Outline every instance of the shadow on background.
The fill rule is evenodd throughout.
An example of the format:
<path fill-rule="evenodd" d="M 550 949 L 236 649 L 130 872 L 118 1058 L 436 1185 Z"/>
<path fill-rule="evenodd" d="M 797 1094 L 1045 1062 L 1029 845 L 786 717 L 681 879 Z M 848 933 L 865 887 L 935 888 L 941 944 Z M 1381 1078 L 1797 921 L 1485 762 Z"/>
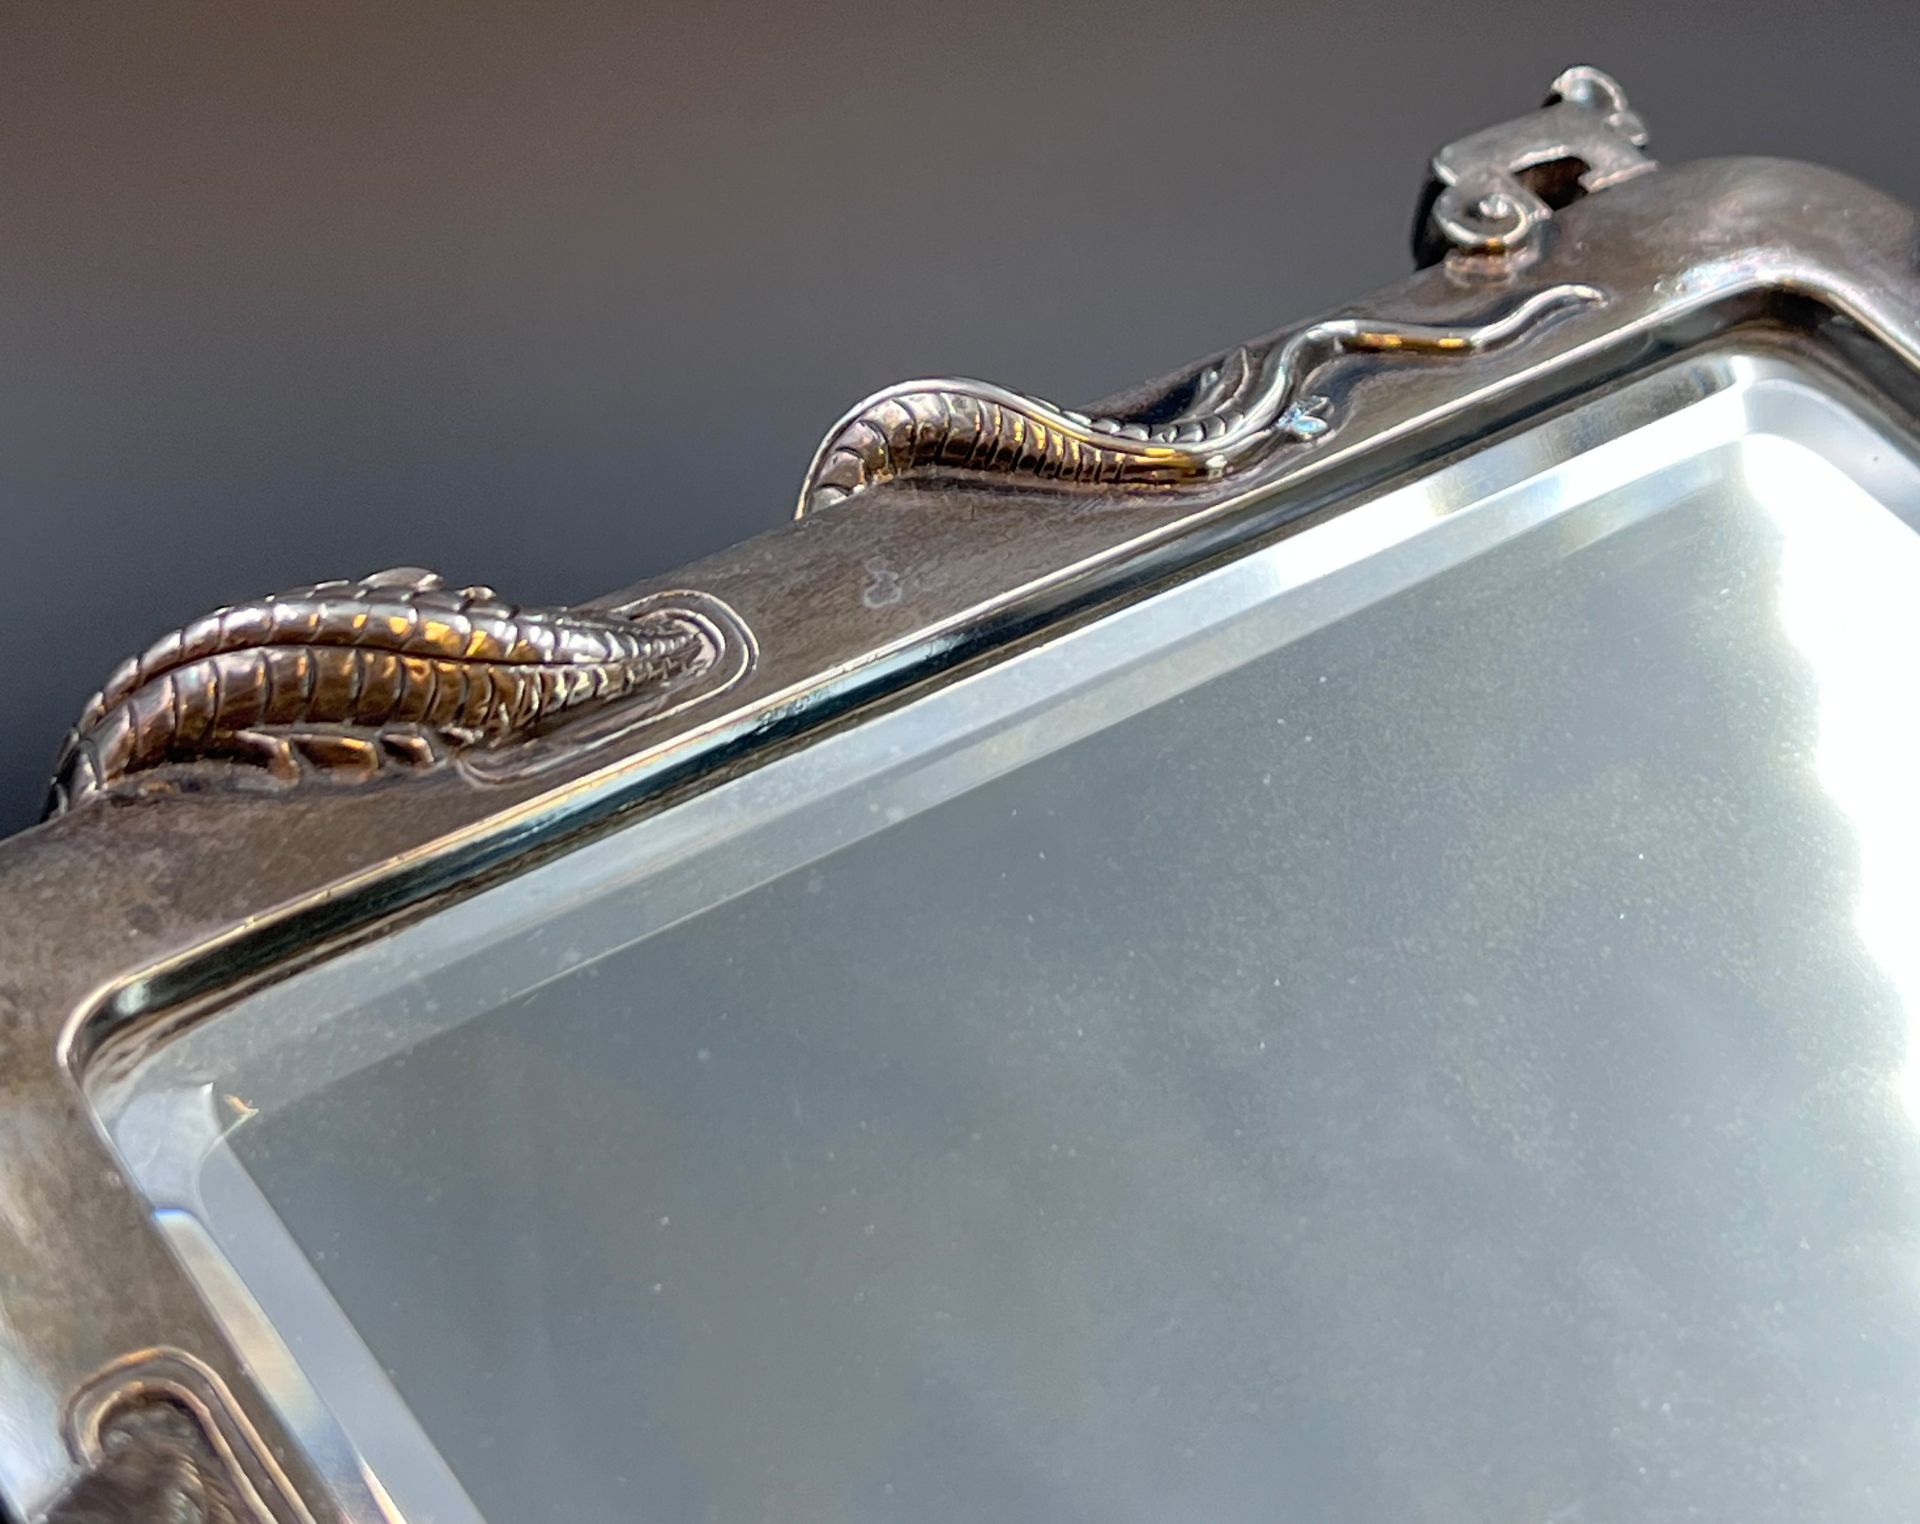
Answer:
<path fill-rule="evenodd" d="M 552 1 L 536 6 L 363 4 L 300 12 L 242 5 L 14 5 L 1 32 L 0 531 L 8 593 L 0 602 L 0 832 L 31 823 L 59 733 L 113 663 L 170 624 L 240 596 L 408 561 L 494 584 L 509 598 L 570 601 L 608 590 L 782 522 L 816 438 L 844 406 L 886 380 L 930 371 L 982 375 L 1071 401 L 1098 395 L 1398 278 L 1425 154 L 1444 139 L 1533 105 L 1560 67 L 1592 61 L 1621 75 L 1666 157 L 1773 152 L 1834 163 L 1908 201 L 1920 201 L 1910 89 L 1920 30 L 1912 0 L 1631 2 L 1559 11 L 1522 0 L 1415 3 L 972 4 L 952 7 Z"/>

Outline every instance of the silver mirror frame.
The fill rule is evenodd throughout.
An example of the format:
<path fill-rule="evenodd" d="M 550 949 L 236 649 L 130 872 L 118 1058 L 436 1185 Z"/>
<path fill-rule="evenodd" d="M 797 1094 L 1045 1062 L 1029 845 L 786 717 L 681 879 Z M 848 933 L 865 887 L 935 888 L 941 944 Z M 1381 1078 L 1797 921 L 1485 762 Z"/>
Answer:
<path fill-rule="evenodd" d="M 1920 226 L 1911 212 L 1838 173 L 1786 161 L 1732 158 L 1653 170 L 1640 124 L 1606 76 L 1569 70 L 1542 111 L 1453 144 L 1434 157 L 1415 241 L 1425 268 L 1397 286 L 1083 410 L 1065 409 L 983 382 L 915 382 L 875 395 L 831 430 L 807 479 L 799 520 L 717 556 L 570 611 L 520 611 L 475 588 L 454 596 L 414 575 L 304 590 L 187 625 L 107 683 L 71 743 L 53 818 L 0 848 L 0 1061 L 0 1496 L 20 1519 L 184 1518 L 343 1521 L 381 1516 L 323 1487 L 170 1254 L 110 1151 L 84 1089 L 263 983 L 609 827 L 1162 584 L 1190 569 L 1296 533 L 1512 425 L 1604 393 L 1676 355 L 1740 336 L 1839 372 L 1909 417 L 1920 416 Z M 327 689 L 311 651 L 350 652 L 349 689 Z"/>

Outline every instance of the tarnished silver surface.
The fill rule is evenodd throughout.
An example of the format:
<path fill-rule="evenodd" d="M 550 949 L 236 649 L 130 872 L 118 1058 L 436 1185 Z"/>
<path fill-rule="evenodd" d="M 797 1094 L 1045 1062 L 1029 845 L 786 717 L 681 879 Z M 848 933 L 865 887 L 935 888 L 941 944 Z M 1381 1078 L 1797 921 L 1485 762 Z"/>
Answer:
<path fill-rule="evenodd" d="M 796 517 L 839 504 L 878 485 L 946 476 L 1081 488 L 1161 486 L 1198 478 L 1218 478 L 1277 447 L 1318 440 L 1333 426 L 1329 398 L 1312 390 L 1324 369 L 1345 355 L 1466 355 L 1508 344 L 1557 312 L 1604 300 L 1602 292 L 1587 284 L 1564 283 L 1508 301 L 1505 310 L 1469 322 L 1442 325 L 1348 317 L 1318 323 L 1262 350 L 1241 347 L 1176 388 L 1185 398 L 1162 420 L 1165 404 L 1131 415 L 1087 415 L 987 383 L 965 380 L 913 380 L 887 388 L 855 407 L 827 436 L 808 471 Z"/>
<path fill-rule="evenodd" d="M 1729 339 L 1782 347 L 1804 365 L 1836 371 L 1911 418 L 1920 359 L 1920 231 L 1911 212 L 1839 174 L 1785 161 L 1739 159 L 1668 167 L 1560 208 L 1520 276 L 1529 291 L 1584 285 L 1607 292 L 1500 346 L 1432 367 L 1354 354 L 1338 370 L 1341 427 L 1312 450 L 1278 451 L 1223 477 L 1154 496 L 1102 488 L 1021 497 L 954 480 L 876 486 L 841 507 L 590 606 L 602 613 L 689 585 L 720 599 L 763 638 L 757 657 L 732 683 L 598 750 L 556 753 L 544 771 L 508 774 L 483 789 L 461 767 L 433 768 L 404 788 L 173 792 L 138 809 L 77 809 L 0 847 L 0 914 L 7 928 L 0 1015 L 0 1492 L 22 1518 L 40 1519 L 85 1468 L 66 1443 L 69 1406 L 102 1370 L 140 1350 L 175 1349 L 211 1370 L 317 1521 L 384 1519 L 375 1493 L 322 1483 L 195 1292 L 104 1144 L 80 1086 L 259 983 L 536 850 L 737 771 L 913 684 L 940 681 L 958 657 L 982 659 L 1038 629 L 1082 616 L 1233 549 L 1303 531 L 1431 460 L 1575 397 L 1591 397 L 1680 349 Z M 1353 306 L 1426 326 L 1474 324 L 1495 304 L 1488 290 L 1437 266 Z M 1130 418 L 1180 384 L 1178 377 L 1088 410 Z M 1247 346 L 1261 353 L 1307 324 Z"/>
<path fill-rule="evenodd" d="M 50 1524 L 108 1524 L 130 1517 L 180 1524 L 239 1524 L 256 1519 L 278 1524 L 313 1524 L 313 1518 L 226 1393 L 218 1377 L 202 1363 L 178 1351 L 149 1350 L 114 1363 L 76 1393 L 68 1413 L 69 1445 L 87 1471 L 49 1511 Z"/>
<path fill-rule="evenodd" d="M 326 582 L 215 611 L 167 634 L 118 668 L 85 705 L 57 760 L 47 813 L 56 814 L 133 777 L 209 763 L 249 763 L 282 784 L 313 775 L 364 781 L 394 765 L 414 769 L 438 764 L 457 751 L 506 745 L 552 728 L 562 717 L 630 699 L 661 706 L 723 662 L 727 634 L 700 610 L 660 600 L 621 614 L 532 608 L 506 603 L 487 587 L 449 588 L 433 573 L 402 567 L 355 580 Z"/>
<path fill-rule="evenodd" d="M 191 1413 L 167 1400 L 135 1404 L 116 1414 L 103 1432 L 100 1449 L 85 1456 L 87 1469 L 47 1511 L 48 1524 L 123 1524 L 132 1519 L 179 1524 L 250 1524 L 259 1516 L 251 1502 L 223 1483 L 223 1467 Z"/>
<path fill-rule="evenodd" d="M 1431 167 L 1431 189 L 1416 231 L 1416 253 L 1426 263 L 1450 252 L 1482 259 L 1513 256 L 1527 250 L 1553 212 L 1549 194 L 1562 204 L 1578 195 L 1606 189 L 1657 167 L 1643 152 L 1649 134 L 1616 81 L 1596 68 L 1576 67 L 1556 78 L 1543 109 L 1451 143 L 1435 155 Z"/>

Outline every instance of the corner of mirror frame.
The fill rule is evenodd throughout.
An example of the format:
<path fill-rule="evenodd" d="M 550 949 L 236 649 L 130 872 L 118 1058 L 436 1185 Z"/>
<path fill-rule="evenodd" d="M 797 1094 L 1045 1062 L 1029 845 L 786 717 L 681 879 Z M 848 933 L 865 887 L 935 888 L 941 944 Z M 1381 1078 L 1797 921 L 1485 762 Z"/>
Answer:
<path fill-rule="evenodd" d="M 13 1419 L 0 1436 L 0 1493 L 24 1519 L 108 1519 L 115 1486 L 169 1488 L 208 1519 L 378 1519 L 378 1498 L 338 1496 L 294 1446 L 119 1172 L 81 1088 L 81 1071 L 105 1040 L 151 1032 L 239 986 L 583 829 L 699 781 L 969 655 L 1258 539 L 1288 532 L 1445 452 L 1791 302 L 1851 324 L 1908 372 L 1920 371 L 1920 227 L 1909 210 L 1833 171 L 1776 160 L 1724 159 L 1653 169 L 1643 127 L 1610 79 L 1578 69 L 1560 77 L 1544 110 L 1461 140 L 1434 155 L 1414 241 L 1423 268 L 1399 286 L 1083 409 L 1066 409 L 983 383 L 908 383 L 860 404 L 826 437 L 797 521 L 673 575 L 555 615 L 613 654 L 622 619 L 650 640 L 648 614 L 707 621 L 694 681 L 623 710 L 619 679 L 555 680 L 553 697 L 602 684 L 579 703 L 588 745 L 501 720 L 500 748 L 475 745 L 467 726 L 395 747 L 379 734 L 387 718 L 415 726 L 438 715 L 396 650 L 394 707 L 329 711 L 374 720 L 371 765 L 358 736 L 264 737 L 265 778 L 235 788 L 168 773 L 156 790 L 115 788 L 0 846 L 0 909 L 10 928 L 0 995 L 6 1080 L 0 1099 L 0 1370 Z M 248 653 L 225 676 L 262 692 L 206 695 L 269 716 L 285 674 L 264 678 L 276 620 L 330 617 L 318 608 L 250 608 L 214 633 L 206 656 Z M 108 682 L 95 724 L 194 647 L 186 625 L 156 666 Z M 371 775 L 365 789 L 302 780 L 333 768 Z M 397 584 L 370 578 L 345 597 L 391 601 Z M 476 588 L 466 619 L 495 617 Z"/>

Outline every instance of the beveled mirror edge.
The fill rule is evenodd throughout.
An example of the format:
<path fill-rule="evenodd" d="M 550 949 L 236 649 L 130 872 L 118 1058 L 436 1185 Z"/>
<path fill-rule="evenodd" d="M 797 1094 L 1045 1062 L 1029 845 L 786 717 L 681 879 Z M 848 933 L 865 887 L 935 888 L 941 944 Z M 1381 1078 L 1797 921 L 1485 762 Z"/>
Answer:
<path fill-rule="evenodd" d="M 103 1022 L 127 1022 L 197 992 L 191 970 L 266 965 L 644 801 L 663 787 L 935 669 L 962 644 L 1004 639 L 1063 609 L 1283 527 L 1328 501 L 1472 439 L 1492 422 L 1640 367 L 1670 344 L 1709 339 L 1771 297 L 1803 298 L 1858 325 L 1909 369 L 1920 369 L 1920 295 L 1913 214 L 1836 173 L 1777 161 L 1729 159 L 1647 174 L 1565 209 L 1518 282 L 1577 281 L 1606 293 L 1606 304 L 1569 313 L 1515 344 L 1437 372 L 1356 360 L 1341 380 L 1356 404 L 1328 448 L 1290 458 L 1218 492 L 1130 502 L 1123 514 L 1098 497 L 1012 499 L 971 487 L 874 493 L 593 605 L 604 609 L 680 586 L 717 596 L 763 637 L 758 661 L 725 694 L 681 710 L 670 727 L 636 731 L 619 749 L 540 776 L 482 787 L 450 771 L 402 788 L 286 796 L 203 794 L 85 809 L 0 846 L 0 901 L 10 925 L 4 986 L 6 1089 L 0 1100 L 0 1286 L 6 1287 L 0 1366 L 19 1423 L 0 1446 L 0 1492 L 24 1518 L 40 1516 L 82 1465 L 71 1422 L 77 1393 L 101 1404 L 99 1377 L 141 1352 L 180 1352 L 232 1409 L 198 1424 L 208 1446 L 256 1445 L 293 1492 L 278 1517 L 371 1518 L 378 1502 L 327 1496 L 279 1428 L 111 1161 L 75 1072 Z M 1486 305 L 1490 292 L 1442 264 L 1357 306 L 1407 321 L 1454 322 Z"/>

